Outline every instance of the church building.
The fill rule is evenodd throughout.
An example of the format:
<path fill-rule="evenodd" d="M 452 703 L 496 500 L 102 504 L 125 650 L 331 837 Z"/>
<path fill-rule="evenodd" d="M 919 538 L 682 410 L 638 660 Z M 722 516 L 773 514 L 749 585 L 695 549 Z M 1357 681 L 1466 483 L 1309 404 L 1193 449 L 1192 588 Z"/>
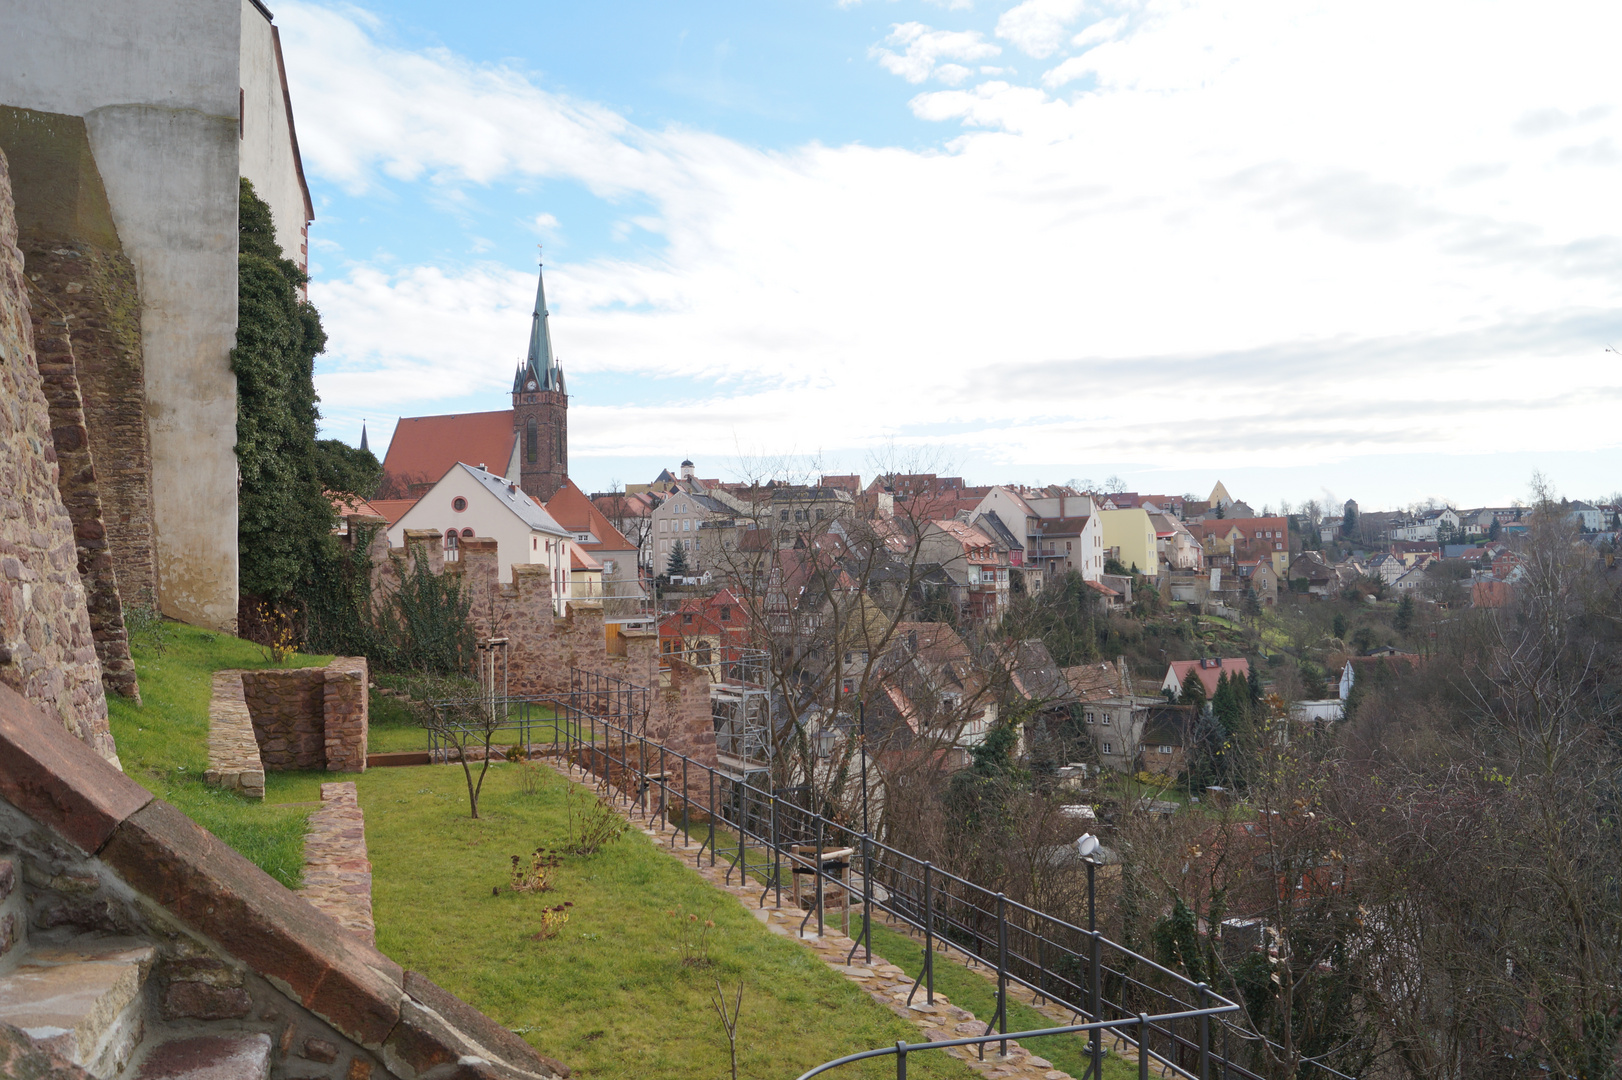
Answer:
<path fill-rule="evenodd" d="M 485 469 L 514 483 L 540 503 L 549 500 L 568 479 L 567 396 L 563 374 L 553 348 L 544 291 L 544 274 L 539 274 L 528 354 L 514 376 L 511 410 L 406 418 L 399 418 L 384 461 L 386 484 L 400 495 L 421 496 L 459 462 Z"/>

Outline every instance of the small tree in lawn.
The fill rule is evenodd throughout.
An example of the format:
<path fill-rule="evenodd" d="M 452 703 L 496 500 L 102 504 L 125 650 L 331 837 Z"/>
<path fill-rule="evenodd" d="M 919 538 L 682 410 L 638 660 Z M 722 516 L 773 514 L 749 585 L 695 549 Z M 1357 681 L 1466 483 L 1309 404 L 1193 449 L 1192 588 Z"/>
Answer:
<path fill-rule="evenodd" d="M 441 746 L 455 748 L 464 771 L 472 819 L 479 818 L 479 799 L 492 756 L 491 747 L 495 732 L 505 724 L 503 705 L 492 700 L 463 697 L 431 701 L 425 714 L 425 724 Z M 476 778 L 468 755 L 476 747 L 482 749 L 483 757 Z"/>

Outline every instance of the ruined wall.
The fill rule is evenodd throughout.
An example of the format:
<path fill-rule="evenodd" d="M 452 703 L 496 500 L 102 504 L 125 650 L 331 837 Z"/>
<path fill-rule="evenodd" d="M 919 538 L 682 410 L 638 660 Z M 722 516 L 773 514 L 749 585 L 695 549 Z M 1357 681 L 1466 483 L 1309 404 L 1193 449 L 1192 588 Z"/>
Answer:
<path fill-rule="evenodd" d="M 325 770 L 327 766 L 324 715 L 324 669 L 306 668 L 287 670 L 245 671 L 241 673 L 243 691 L 265 771 L 308 770 Z"/>
<path fill-rule="evenodd" d="M 78 573 L 78 553 L 72 521 L 57 489 L 58 469 L 50 416 L 33 347 L 32 322 L 12 204 L 9 167 L 0 152 L 0 602 L 0 682 L 23 694 L 110 761 L 116 760 L 84 585 Z"/>

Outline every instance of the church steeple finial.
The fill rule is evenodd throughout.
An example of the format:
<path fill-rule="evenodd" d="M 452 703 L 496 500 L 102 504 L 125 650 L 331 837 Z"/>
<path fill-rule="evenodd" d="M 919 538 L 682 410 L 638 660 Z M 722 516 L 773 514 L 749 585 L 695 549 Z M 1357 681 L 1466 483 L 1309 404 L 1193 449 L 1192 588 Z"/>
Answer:
<path fill-rule="evenodd" d="M 514 386 L 514 393 L 530 390 L 549 391 L 560 391 L 564 390 L 561 370 L 552 346 L 549 327 L 549 316 L 544 293 L 544 272 L 538 261 L 537 288 L 528 353 L 525 361 L 520 367 Z"/>

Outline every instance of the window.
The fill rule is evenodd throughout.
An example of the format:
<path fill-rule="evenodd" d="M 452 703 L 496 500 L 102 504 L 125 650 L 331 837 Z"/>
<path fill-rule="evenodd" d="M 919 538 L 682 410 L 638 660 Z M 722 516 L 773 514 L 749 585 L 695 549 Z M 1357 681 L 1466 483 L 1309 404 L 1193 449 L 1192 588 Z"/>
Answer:
<path fill-rule="evenodd" d="M 538 456 L 538 433 L 536 420 L 533 416 L 527 420 L 526 429 L 526 458 L 529 463 L 536 463 Z"/>
<path fill-rule="evenodd" d="M 1085 722 L 1088 724 L 1095 724 L 1095 713 L 1089 710 L 1085 712 Z"/>
<path fill-rule="evenodd" d="M 720 608 L 720 621 L 731 621 L 732 608 L 729 606 Z"/>
<path fill-rule="evenodd" d="M 663 533 L 668 531 L 668 526 L 669 522 L 665 519 L 661 519 L 659 522 L 659 532 Z"/>
<path fill-rule="evenodd" d="M 458 496 L 452 499 L 452 508 L 456 513 L 464 512 L 467 508 L 467 501 L 464 497 Z"/>
<path fill-rule="evenodd" d="M 690 612 L 683 613 L 683 618 L 682 620 L 684 624 L 692 624 L 694 620 L 694 615 Z"/>
<path fill-rule="evenodd" d="M 1072 541 L 1066 541 L 1066 552 L 1068 553 L 1072 551 Z"/>
<path fill-rule="evenodd" d="M 532 550 L 538 550 L 538 538 L 532 538 Z"/>
<path fill-rule="evenodd" d="M 1159 747 L 1159 753 L 1162 755 L 1171 755 L 1173 752 L 1173 748 L 1171 745 L 1161 744 Z"/>
<path fill-rule="evenodd" d="M 1101 744 L 1101 752 L 1105 755 L 1113 755 L 1113 748 L 1112 743 L 1105 742 Z"/>
<path fill-rule="evenodd" d="M 780 511 L 780 521 L 786 523 L 789 519 L 789 512 L 786 508 Z"/>
<path fill-rule="evenodd" d="M 1103 726 L 1112 726 L 1112 716 L 1107 712 L 1103 714 L 1102 721 Z"/>
<path fill-rule="evenodd" d="M 446 531 L 444 545 L 446 549 L 455 549 L 458 545 L 458 535 L 456 529 L 452 528 Z"/>
<path fill-rule="evenodd" d="M 824 520 L 824 509 L 818 508 L 815 512 L 816 521 L 820 521 Z"/>

